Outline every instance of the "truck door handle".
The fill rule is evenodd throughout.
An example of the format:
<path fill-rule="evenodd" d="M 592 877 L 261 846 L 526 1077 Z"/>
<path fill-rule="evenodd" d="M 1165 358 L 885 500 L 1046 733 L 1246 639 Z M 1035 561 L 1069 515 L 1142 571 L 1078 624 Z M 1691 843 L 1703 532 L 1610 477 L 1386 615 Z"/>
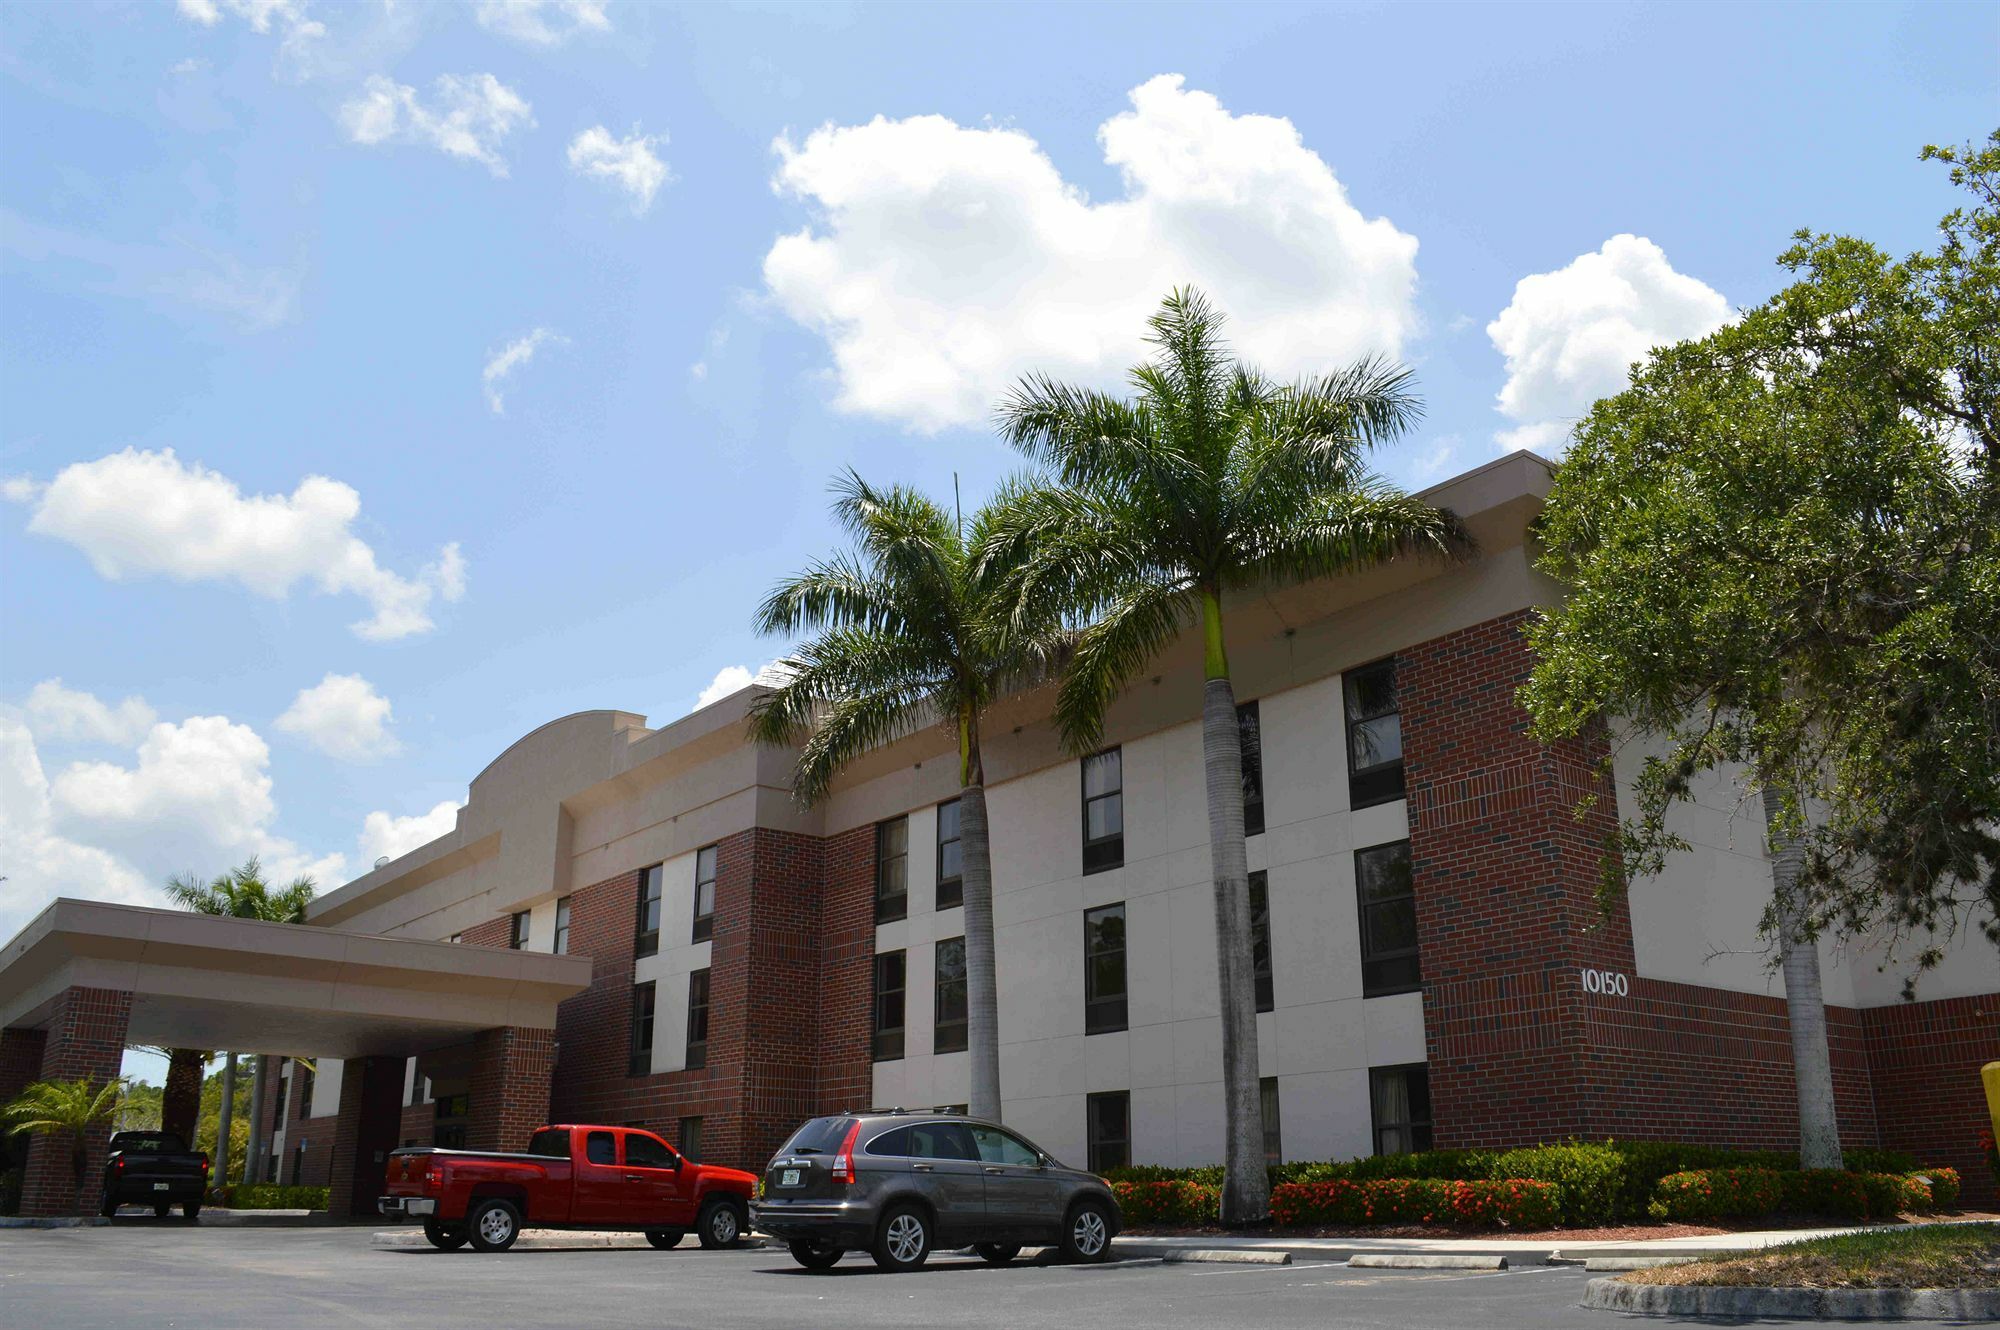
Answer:
<path fill-rule="evenodd" d="M 623 1180 L 630 1182 L 645 1181 L 645 1176 L 638 1174 L 627 1173 L 623 1175 Z"/>
<path fill-rule="evenodd" d="M 933 1171 L 933 1165 L 922 1163 L 912 1164 L 912 1171 L 928 1173 Z"/>
<path fill-rule="evenodd" d="M 1004 1168 L 996 1166 L 986 1166 L 983 1171 L 987 1174 L 1000 1174 L 1005 1172 Z"/>

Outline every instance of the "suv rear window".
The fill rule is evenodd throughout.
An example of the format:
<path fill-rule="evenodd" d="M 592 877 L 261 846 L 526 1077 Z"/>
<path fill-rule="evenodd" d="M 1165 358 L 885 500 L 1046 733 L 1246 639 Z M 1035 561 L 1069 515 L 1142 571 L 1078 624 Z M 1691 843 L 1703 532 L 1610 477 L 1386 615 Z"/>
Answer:
<path fill-rule="evenodd" d="M 554 1129 L 545 1129 L 533 1133 L 526 1152 L 533 1155 L 565 1159 L 570 1157 L 569 1135 L 566 1130 Z"/>
<path fill-rule="evenodd" d="M 810 1120 L 801 1127 L 778 1153 L 793 1154 L 831 1154 L 839 1148 L 847 1131 L 853 1120 L 847 1117 L 824 1117 Z"/>

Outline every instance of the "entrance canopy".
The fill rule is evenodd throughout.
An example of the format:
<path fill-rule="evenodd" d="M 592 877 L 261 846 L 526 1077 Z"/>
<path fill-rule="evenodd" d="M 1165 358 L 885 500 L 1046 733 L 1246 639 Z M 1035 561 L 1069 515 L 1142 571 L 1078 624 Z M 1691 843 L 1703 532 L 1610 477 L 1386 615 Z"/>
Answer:
<path fill-rule="evenodd" d="M 558 1003 L 589 986 L 590 958 L 498 949 L 68 899 L 52 903 L 0 952 L 0 1029 L 33 1029 L 47 1024 L 70 989 L 110 989 L 132 993 L 126 1043 L 312 1057 L 415 1056 L 499 1027 L 554 1030 Z"/>

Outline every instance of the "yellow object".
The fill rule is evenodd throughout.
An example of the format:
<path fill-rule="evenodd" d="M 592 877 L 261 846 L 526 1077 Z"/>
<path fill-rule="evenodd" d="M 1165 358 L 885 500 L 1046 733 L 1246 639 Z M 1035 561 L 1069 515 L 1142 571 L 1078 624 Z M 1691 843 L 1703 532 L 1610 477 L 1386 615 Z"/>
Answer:
<path fill-rule="evenodd" d="M 1992 1130 L 1996 1141 L 2000 1141 L 2000 1061 L 1985 1063 L 1981 1073 L 1988 1105 Z"/>

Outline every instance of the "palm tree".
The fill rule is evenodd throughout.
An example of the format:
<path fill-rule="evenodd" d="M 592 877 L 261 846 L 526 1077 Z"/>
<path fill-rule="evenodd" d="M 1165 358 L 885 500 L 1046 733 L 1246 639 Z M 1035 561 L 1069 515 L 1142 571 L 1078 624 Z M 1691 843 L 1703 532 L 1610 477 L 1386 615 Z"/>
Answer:
<path fill-rule="evenodd" d="M 1203 740 L 1215 905 L 1228 1134 L 1221 1218 L 1226 1225 L 1256 1222 L 1268 1213 L 1268 1181 L 1263 1161 L 1256 1037 L 1253 941 L 1248 895 L 1239 727 L 1225 644 L 1224 596 L 1234 590 L 1351 573 L 1405 555 L 1456 557 L 1471 545 L 1456 517 L 1402 494 L 1364 468 L 1363 453 L 1404 433 L 1422 414 L 1407 369 L 1370 359 L 1320 378 L 1280 386 L 1232 359 L 1220 333 L 1222 317 L 1199 292 L 1173 291 L 1149 321 L 1156 357 L 1130 371 L 1133 400 L 1036 376 L 1025 378 L 998 409 L 998 425 L 1008 441 L 1051 473 L 1055 484 L 1013 495 L 989 547 L 1023 612 L 1046 614 L 1051 606 L 1084 623 L 1058 691 L 1056 718 L 1067 742 L 1080 752 L 1097 746 L 1108 706 L 1125 685 L 1186 628 L 1198 623 L 1204 646 Z"/>
<path fill-rule="evenodd" d="M 170 879 L 166 887 L 169 898 L 184 909 L 209 915 L 287 923 L 303 923 L 317 887 L 310 876 L 300 876 L 282 888 L 265 881 L 260 860 L 253 855 L 246 863 L 205 883 L 188 872 Z M 236 1054 L 225 1054 L 215 1176 L 219 1186 L 228 1183 L 230 1140 L 236 1070 Z M 188 1064 L 192 1064 L 192 1080 L 198 1097 L 201 1071 L 210 1054 L 197 1050 L 175 1050 L 170 1058 L 168 1084 L 177 1088 L 190 1079 Z M 257 1154 L 262 1116 L 261 1105 L 264 1077 L 259 1073 L 253 1101 L 252 1128 L 246 1155 Z M 265 1061 L 260 1057 L 255 1064 L 261 1071 Z M 180 1064 L 180 1079 L 176 1080 L 176 1064 Z"/>
<path fill-rule="evenodd" d="M 858 755 L 933 722 L 949 728 L 957 739 L 970 1068 L 969 1110 L 997 1120 L 1001 1112 L 991 867 L 981 739 L 982 716 L 990 702 L 1005 691 L 1049 678 L 1061 650 L 1060 635 L 1041 631 L 1032 616 L 1000 614 L 992 582 L 977 575 L 977 551 L 992 525 L 992 509 L 974 516 L 970 533 L 950 512 L 905 486 L 875 489 L 850 470 L 834 482 L 834 513 L 858 549 L 817 562 L 775 588 L 758 612 L 757 625 L 764 634 L 814 633 L 777 666 L 783 681 L 752 704 L 750 731 L 759 742 L 801 745 L 794 778 L 794 794 L 808 806 L 824 797 L 837 774 Z"/>
<path fill-rule="evenodd" d="M 30 1083 L 18 1097 L 0 1110 L 0 1121 L 4 1121 L 11 1133 L 44 1134 L 69 1140 L 73 1189 L 72 1200 L 79 1213 L 87 1212 L 84 1191 L 89 1139 L 95 1130 L 110 1123 L 121 1109 L 125 1088 L 123 1080 L 115 1078 L 100 1082 L 81 1077 L 75 1080 L 52 1080 Z"/>

